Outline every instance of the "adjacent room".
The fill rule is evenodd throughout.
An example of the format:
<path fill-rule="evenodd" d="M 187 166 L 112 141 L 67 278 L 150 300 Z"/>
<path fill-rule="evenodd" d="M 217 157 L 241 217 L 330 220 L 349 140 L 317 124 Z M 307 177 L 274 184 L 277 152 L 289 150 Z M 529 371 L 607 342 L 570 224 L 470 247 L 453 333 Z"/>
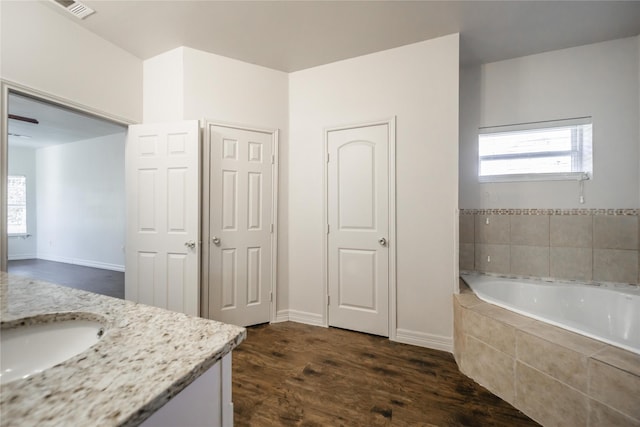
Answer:
<path fill-rule="evenodd" d="M 8 187 L 8 272 L 120 298 L 124 298 L 124 244 L 125 228 L 124 145 L 126 128 L 60 106 L 12 93 L 8 98 Z"/>
<path fill-rule="evenodd" d="M 398 425 L 473 426 L 495 425 L 640 426 L 640 1 L 405 1 L 42 1 L 0 1 L 1 155 L 0 311 L 2 320 L 1 425 L 346 426 Z"/>

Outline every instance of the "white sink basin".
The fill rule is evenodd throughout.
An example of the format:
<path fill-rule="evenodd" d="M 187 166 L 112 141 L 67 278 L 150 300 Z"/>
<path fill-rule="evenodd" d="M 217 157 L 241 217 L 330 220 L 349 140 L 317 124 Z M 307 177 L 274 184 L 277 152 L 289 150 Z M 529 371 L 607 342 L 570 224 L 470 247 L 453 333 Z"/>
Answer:
<path fill-rule="evenodd" d="M 3 328 L 0 335 L 0 383 L 5 384 L 14 380 L 26 378 L 58 364 L 84 351 L 98 342 L 104 331 L 104 327 L 102 323 L 93 320 L 75 319 L 25 325 L 12 328 Z"/>

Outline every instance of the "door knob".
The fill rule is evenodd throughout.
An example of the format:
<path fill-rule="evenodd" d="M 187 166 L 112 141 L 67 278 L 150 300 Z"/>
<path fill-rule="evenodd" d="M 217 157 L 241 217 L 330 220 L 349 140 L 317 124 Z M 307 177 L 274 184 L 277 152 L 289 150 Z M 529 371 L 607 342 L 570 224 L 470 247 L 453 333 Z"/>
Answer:
<path fill-rule="evenodd" d="M 186 242 L 185 241 L 185 246 L 189 248 L 190 249 L 194 249 L 196 245 L 195 241 L 191 240 Z"/>
<path fill-rule="evenodd" d="M 383 237 L 378 240 L 378 241 L 381 246 L 386 246 L 387 244 L 387 240 Z"/>
<path fill-rule="evenodd" d="M 212 243 L 213 243 L 217 246 L 219 246 L 221 242 L 219 237 L 214 236 L 212 239 Z"/>

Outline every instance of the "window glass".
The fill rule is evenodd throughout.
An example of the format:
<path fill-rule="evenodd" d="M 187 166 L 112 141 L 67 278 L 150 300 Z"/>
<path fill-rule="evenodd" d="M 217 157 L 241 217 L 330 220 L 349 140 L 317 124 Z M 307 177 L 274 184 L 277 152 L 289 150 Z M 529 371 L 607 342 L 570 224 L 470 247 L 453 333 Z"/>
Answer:
<path fill-rule="evenodd" d="M 592 171 L 592 125 L 589 119 L 574 119 L 563 121 L 555 121 L 548 124 L 539 123 L 490 128 L 481 130 L 479 137 L 479 176 L 482 181 L 556 179 L 575 179 Z"/>
<path fill-rule="evenodd" d="M 16 234 L 27 234 L 26 183 L 26 176 L 8 176 L 7 211 L 8 220 L 7 231 L 9 235 Z"/>

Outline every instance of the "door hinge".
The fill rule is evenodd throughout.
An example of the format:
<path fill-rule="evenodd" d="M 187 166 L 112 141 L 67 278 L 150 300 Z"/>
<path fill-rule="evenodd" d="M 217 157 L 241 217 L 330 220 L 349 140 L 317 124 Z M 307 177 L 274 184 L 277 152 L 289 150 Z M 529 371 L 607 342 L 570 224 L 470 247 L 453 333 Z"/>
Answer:
<path fill-rule="evenodd" d="M 327 224 L 327 234 L 331 233 L 330 232 L 330 226 L 331 225 Z"/>
<path fill-rule="evenodd" d="M 330 304 L 330 295 L 327 295 L 327 306 L 331 305 Z"/>
<path fill-rule="evenodd" d="M 272 154 L 271 159 L 271 164 L 275 164 L 275 154 Z"/>
<path fill-rule="evenodd" d="M 269 296 L 270 302 L 273 302 L 273 292 L 270 292 Z"/>
<path fill-rule="evenodd" d="M 327 164 L 330 160 L 330 156 L 328 152 L 326 158 Z"/>
<path fill-rule="evenodd" d="M 270 232 L 273 233 L 274 231 L 274 224 L 270 224 Z"/>

